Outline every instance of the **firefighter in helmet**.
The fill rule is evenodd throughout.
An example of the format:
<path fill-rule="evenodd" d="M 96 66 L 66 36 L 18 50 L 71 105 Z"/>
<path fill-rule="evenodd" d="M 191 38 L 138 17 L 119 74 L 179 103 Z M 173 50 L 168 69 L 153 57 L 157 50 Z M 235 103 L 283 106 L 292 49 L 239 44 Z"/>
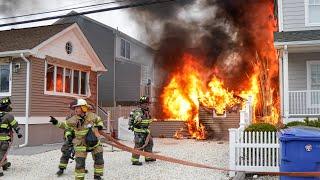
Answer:
<path fill-rule="evenodd" d="M 10 145 L 10 143 L 8 142 L 12 141 L 12 135 L 13 129 L 16 133 L 18 138 L 22 138 L 22 134 L 19 133 L 20 127 L 19 129 L 18 124 L 13 115 L 12 115 L 8 113 L 12 111 L 11 105 L 11 101 L 9 97 L 5 97 L 0 100 L 0 162 L 2 162 L 0 169 L 0 176 L 3 176 L 3 170 L 7 170 L 11 165 L 11 163 L 7 162 L 7 158 L 6 155 Z"/>
<path fill-rule="evenodd" d="M 104 137 L 99 134 L 99 130 L 103 130 L 103 122 L 100 117 L 93 113 L 88 111 L 90 107 L 84 99 L 77 99 L 77 103 L 73 106 L 75 115 L 63 122 L 59 121 L 53 117 L 51 117 L 50 122 L 54 125 L 60 128 L 65 129 L 69 128 L 73 130 L 75 134 L 75 139 L 73 140 L 75 151 L 75 159 L 76 163 L 75 172 L 75 179 L 83 180 L 85 177 L 85 163 L 88 152 L 91 152 L 94 160 L 94 179 L 100 180 L 103 173 L 104 164 L 103 155 L 103 149 L 100 139 Z"/>
<path fill-rule="evenodd" d="M 151 118 L 149 110 L 149 97 L 143 96 L 139 99 L 139 104 L 138 108 L 132 111 L 129 116 L 129 129 L 133 131 L 134 133 L 134 141 L 135 145 L 134 148 L 144 151 L 148 152 L 152 152 L 153 144 L 153 140 L 150 133 L 149 126 L 152 121 Z M 139 161 L 139 155 L 133 153 L 132 155 L 131 162 L 132 160 L 132 165 L 142 165 L 142 162 Z M 148 162 L 155 161 L 157 160 L 149 157 L 145 157 L 145 161 Z"/>

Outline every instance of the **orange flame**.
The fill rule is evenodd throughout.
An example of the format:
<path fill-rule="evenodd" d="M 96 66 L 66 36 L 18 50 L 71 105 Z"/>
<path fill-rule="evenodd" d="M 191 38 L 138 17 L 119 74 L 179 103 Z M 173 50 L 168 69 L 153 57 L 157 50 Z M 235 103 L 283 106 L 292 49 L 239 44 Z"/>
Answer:
<path fill-rule="evenodd" d="M 254 41 L 253 52 L 248 52 L 249 56 L 243 56 L 253 58 L 246 61 L 252 62 L 250 73 L 247 78 L 248 83 L 240 82 L 233 82 L 241 85 L 236 93 L 226 88 L 222 79 L 218 78 L 219 71 L 223 71 L 223 68 L 212 67 L 212 70 L 200 64 L 200 60 L 188 54 L 183 54 L 183 62 L 176 72 L 170 74 L 170 78 L 167 84 L 164 88 L 161 94 L 162 108 L 165 118 L 185 121 L 187 125 L 188 131 L 192 138 L 201 139 L 206 139 L 206 134 L 205 127 L 199 121 L 199 109 L 200 105 L 214 110 L 218 114 L 224 114 L 226 110 L 240 104 L 243 108 L 245 104 L 243 100 L 250 100 L 253 107 L 253 122 L 263 121 L 274 124 L 278 123 L 280 110 L 279 104 L 278 83 L 278 60 L 273 43 L 273 33 L 276 29 L 276 21 L 273 15 L 273 2 L 270 1 L 267 8 L 255 7 L 261 13 L 255 13 L 254 17 L 250 12 L 250 21 L 253 27 L 241 27 L 246 32 L 250 32 Z M 178 138 L 183 138 L 182 130 L 174 135 Z M 256 58 L 252 55 L 256 53 Z M 261 6 L 259 3 L 255 5 Z"/>

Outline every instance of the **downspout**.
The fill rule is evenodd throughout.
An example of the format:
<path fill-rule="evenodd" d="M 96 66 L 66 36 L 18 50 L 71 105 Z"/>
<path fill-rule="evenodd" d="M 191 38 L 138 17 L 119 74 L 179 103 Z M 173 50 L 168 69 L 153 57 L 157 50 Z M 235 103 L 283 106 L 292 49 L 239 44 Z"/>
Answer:
<path fill-rule="evenodd" d="M 97 72 L 97 77 L 96 75 L 97 80 L 96 81 L 97 86 L 96 89 L 97 87 L 96 97 L 97 95 L 96 100 L 96 105 L 97 111 L 98 113 L 98 108 L 101 104 L 99 106 L 99 79 L 102 74 L 101 72 Z"/>
<path fill-rule="evenodd" d="M 20 147 L 24 147 L 28 145 L 29 126 L 29 101 L 30 97 L 29 93 L 30 85 L 30 61 L 25 57 L 23 53 L 20 54 L 20 55 L 23 60 L 27 63 L 27 67 L 26 86 L 26 99 L 25 116 L 25 143 L 21 145 L 18 146 Z"/>
<path fill-rule="evenodd" d="M 115 34 L 114 45 L 114 52 L 113 67 L 113 106 L 116 107 L 116 91 L 115 93 L 116 89 L 116 71 L 115 73 L 116 69 L 116 64 L 117 50 L 116 52 L 117 48 L 117 41 L 118 33 L 118 29 L 117 29 Z"/>

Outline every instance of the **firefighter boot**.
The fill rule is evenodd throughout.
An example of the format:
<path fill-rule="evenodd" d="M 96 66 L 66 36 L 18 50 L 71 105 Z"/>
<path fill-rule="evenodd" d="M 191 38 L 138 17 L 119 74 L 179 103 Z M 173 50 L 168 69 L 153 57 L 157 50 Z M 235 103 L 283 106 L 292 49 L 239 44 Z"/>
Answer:
<path fill-rule="evenodd" d="M 94 180 L 102 180 L 101 176 L 95 175 L 94 176 Z"/>
<path fill-rule="evenodd" d="M 142 164 L 143 163 L 138 161 L 134 161 L 133 160 L 132 165 L 141 166 Z"/>
<path fill-rule="evenodd" d="M 145 162 L 153 162 L 157 160 L 153 158 L 145 158 Z"/>
<path fill-rule="evenodd" d="M 9 162 L 5 163 L 2 167 L 4 171 L 5 169 L 5 171 L 12 165 L 10 164 L 12 163 Z"/>
<path fill-rule="evenodd" d="M 57 172 L 56 175 L 60 176 L 64 173 L 64 169 L 60 168 Z"/>

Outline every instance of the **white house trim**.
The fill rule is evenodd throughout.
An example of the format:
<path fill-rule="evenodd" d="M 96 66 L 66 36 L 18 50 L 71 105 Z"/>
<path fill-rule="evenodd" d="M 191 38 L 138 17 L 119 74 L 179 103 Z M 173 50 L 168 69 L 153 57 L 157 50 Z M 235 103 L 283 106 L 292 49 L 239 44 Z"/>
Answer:
<path fill-rule="evenodd" d="M 27 49 L 26 50 L 22 50 L 12 51 L 8 51 L 0 52 L 0 57 L 11 56 L 19 56 L 20 58 L 20 54 L 23 53 L 31 53 L 31 50 Z"/>
<path fill-rule="evenodd" d="M 284 47 L 282 58 L 283 60 L 283 83 L 284 105 L 284 114 L 285 122 L 287 122 L 289 115 L 289 90 L 288 73 L 288 48 L 286 44 Z"/>
<path fill-rule="evenodd" d="M 309 41 L 298 41 L 282 42 L 274 42 L 274 44 L 276 48 L 280 48 L 282 46 L 286 45 L 292 47 L 307 46 L 316 45 L 320 45 L 320 40 L 313 40 Z"/>
<path fill-rule="evenodd" d="M 279 27 L 279 32 L 283 31 L 283 4 L 282 0 L 278 0 L 278 27 L 279 25 L 278 29 Z"/>
<path fill-rule="evenodd" d="M 70 31 L 75 30 L 74 32 L 75 32 L 78 37 L 80 37 L 79 40 L 81 41 L 81 45 L 83 45 L 87 51 L 91 59 L 93 64 L 82 64 L 92 67 L 93 72 L 94 71 L 107 71 L 105 67 L 102 63 L 97 55 L 91 46 L 89 42 L 85 36 L 82 32 L 78 25 L 76 23 L 70 26 L 41 43 L 32 49 L 33 53 L 40 57 L 43 57 L 43 54 L 42 54 L 40 49 L 61 36 Z M 69 59 L 64 59 L 67 60 Z"/>

